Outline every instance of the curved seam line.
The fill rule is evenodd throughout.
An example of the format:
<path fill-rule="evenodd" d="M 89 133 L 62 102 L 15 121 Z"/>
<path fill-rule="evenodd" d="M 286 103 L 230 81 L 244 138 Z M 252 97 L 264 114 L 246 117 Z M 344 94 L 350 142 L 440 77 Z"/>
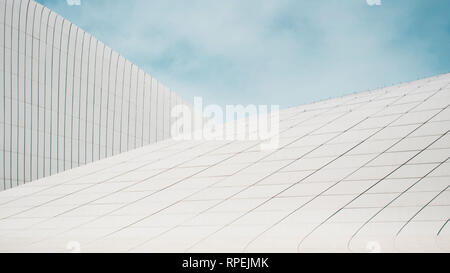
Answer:
<path fill-rule="evenodd" d="M 191 219 L 219 205 L 229 199 L 243 191 L 241 191 L 222 201 L 207 209 L 193 217 Z M 316 130 L 318 130 L 325 126 L 326 126 L 326 124 L 318 128 L 317 128 L 307 134 L 303 135 L 300 137 L 289 143 L 284 146 L 285 147 L 299 140 L 300 139 L 309 135 Z M 231 175 L 233 175 L 253 165 L 267 157 L 275 153 L 276 151 L 270 154 L 247 166 L 238 170 L 234 173 Z M 336 107 L 331 107 L 326 109 L 326 111 L 321 112 L 313 116 L 312 118 L 315 118 L 327 112 L 336 109 L 334 108 L 340 106 L 338 105 L 334 106 Z M 259 145 L 261 143 L 258 143 L 226 159 L 227 160 L 228 160 L 234 156 L 238 155 Z M 311 119 L 305 119 L 298 122 L 293 126 L 298 126 L 303 123 Z M 173 229 L 170 229 L 151 239 L 144 242 L 145 243 L 165 233 Z M 162 210 L 161 210 L 146 217 L 140 220 L 141 221 L 151 216 L 164 210 L 163 208 Z M 261 181 L 270 176 L 271 175 L 268 175 L 257 182 L 252 185 L 254 185 Z M 345 115 L 349 113 L 347 112 L 340 116 L 341 117 Z M 330 123 L 332 122 L 337 119 L 335 119 L 328 122 L 326 123 Z M 289 128 L 284 131 L 291 129 Z M 191 195 L 191 196 L 195 194 L 195 193 Z M 192 247 L 196 245 L 194 243 L 194 245 Z M 295 116 L 295 114 L 292 115 Z M 354 99 L 356 98 L 351 98 Z"/>
<path fill-rule="evenodd" d="M 398 195 L 392 200 L 386 204 L 383 208 L 380 209 L 366 221 L 354 232 L 351 237 L 349 241 L 348 240 L 347 248 L 350 249 L 351 245 L 351 243 L 353 240 L 362 229 L 373 219 L 377 216 L 405 193 L 421 181 L 429 174 L 435 170 L 436 168 L 440 166 L 440 164 L 436 166 L 423 177 L 421 178 L 412 185 L 409 187 L 404 191 Z M 430 144 L 425 148 L 417 153 L 407 161 L 394 170 L 371 187 L 361 194 L 361 195 L 368 191 L 369 190 L 389 176 L 394 173 L 399 169 L 404 166 L 409 162 L 425 151 L 432 145 L 442 138 L 445 135 L 443 135 L 437 139 Z M 357 197 L 346 205 L 346 206 L 358 198 L 360 196 L 357 196 Z M 397 236 L 400 231 L 395 235 Z"/>
<path fill-rule="evenodd" d="M 41 207 L 49 204 L 52 202 L 63 199 L 64 198 L 80 192 L 89 188 L 91 188 L 100 184 L 107 182 L 112 179 L 120 176 L 124 174 L 125 173 L 123 173 L 110 178 L 109 178 L 97 184 L 93 184 L 90 186 L 86 188 L 80 189 L 74 192 L 69 193 L 63 196 L 57 197 L 56 198 L 39 205 L 36 207 L 28 208 L 22 211 L 16 213 L 12 215 L 6 217 L 0 218 L 0 220 L 2 220 L 19 215 L 20 214 L 29 211 L 38 207 Z M 96 171 L 90 173 L 70 180 L 63 183 L 62 185 L 66 184 L 70 182 L 78 179 L 82 177 L 86 177 L 88 176 L 96 173 Z M 129 173 L 133 171 L 152 164 L 161 160 L 162 159 L 159 159 L 152 162 L 143 165 L 130 171 L 125 172 Z M 161 148 L 156 151 L 161 151 L 169 147 L 176 146 L 176 144 L 172 144 L 174 145 L 169 145 Z M 201 144 L 189 148 L 185 150 L 195 149 L 193 148 L 200 146 Z M 60 215 L 61 215 L 68 212 L 74 210 L 72 209 L 71 209 L 67 211 L 59 214 Z M 110 168 L 114 168 L 115 166 L 111 167 L 107 167 L 102 169 L 102 170 L 106 170 Z M 52 188 L 48 188 L 43 190 L 39 192 L 43 192 Z M 167 157 L 175 156 L 177 154 L 172 154 Z M 40 222 L 40 223 L 48 221 L 48 219 L 47 219 L 45 220 Z M 9 203 L 15 201 L 15 200 L 4 203 Z M 55 216 L 49 219 L 51 219 L 57 217 L 58 215 Z M 92 202 L 97 200 L 101 198 L 96 199 L 92 201 Z M 34 194 L 31 194 L 27 196 L 30 196 Z M 121 163 L 117 164 L 120 165 Z"/>
<path fill-rule="evenodd" d="M 450 218 L 449 218 L 440 229 L 437 234 L 437 236 L 439 236 L 446 226 L 450 220 Z"/>
<path fill-rule="evenodd" d="M 306 238 L 307 238 L 319 228 L 326 222 L 337 214 L 342 210 L 348 205 L 378 184 L 396 171 L 419 154 L 421 153 L 417 153 L 413 158 L 411 158 L 406 162 L 400 166 L 389 173 L 367 189 L 361 193 L 356 197 L 335 212 L 324 220 L 324 221 L 317 226 L 303 238 L 300 242 L 297 247 L 297 250 L 299 250 L 301 245 Z M 393 147 L 413 133 L 423 126 L 426 122 L 422 123 L 422 124 L 407 135 L 395 143 L 387 149 L 387 150 Z M 384 153 L 381 153 L 376 157 L 358 169 L 358 170 L 365 166 L 377 158 Z M 334 184 L 330 187 L 333 187 L 342 181 L 341 179 L 340 181 L 335 184 Z M 438 93 L 439 91 L 430 96 L 431 97 Z M 348 247 L 350 247 L 349 243 L 350 245 L 351 239 L 348 243 Z M 398 117 L 398 119 L 405 115 L 404 114 Z M 414 107 L 413 108 L 413 109 L 417 107 L 422 104 L 420 104 Z M 326 189 L 324 192 L 328 191 L 330 189 Z"/>
<path fill-rule="evenodd" d="M 346 204 L 324 220 L 324 221 L 317 226 L 303 238 L 300 242 L 297 247 L 297 250 L 299 250 L 301 245 L 306 238 L 307 238 L 325 223 L 334 216 L 341 211 L 348 205 L 378 184 L 379 183 L 392 174 L 404 165 L 406 164 L 419 154 L 422 152 L 422 151 L 411 158 L 406 162 L 389 173 L 367 189 L 361 193 L 356 197 Z M 427 123 L 425 122 L 420 125 L 420 126 L 416 128 L 391 146 L 386 150 L 385 151 L 393 147 L 413 133 Z M 380 153 L 379 155 L 356 170 L 357 171 L 380 156 L 380 155 L 384 153 Z M 424 100 L 423 102 L 417 105 L 408 111 L 409 112 L 419 106 L 424 102 L 427 100 Z M 325 192 L 336 185 L 342 181 L 342 178 L 341 180 L 324 191 Z M 394 122 L 404 116 L 406 114 L 403 114 L 393 121 Z M 439 90 L 429 97 L 427 99 L 431 98 L 433 96 L 439 92 L 441 90 Z M 431 119 L 435 116 L 439 114 L 440 112 L 438 113 L 429 119 Z M 349 244 L 351 241 L 350 239 Z"/>
<path fill-rule="evenodd" d="M 136 246 L 129 250 L 131 250 L 136 248 L 170 231 L 179 226 L 178 224 L 177 226 L 165 231 L 150 239 L 137 246 Z M 176 202 L 164 208 L 141 219 L 133 224 L 135 224 L 152 216 L 178 203 L 179 202 Z M 224 160 L 228 160 L 237 155 L 239 155 L 259 145 L 261 143 L 258 143 L 254 145 L 237 153 L 232 156 Z M 189 219 L 188 220 L 192 219 L 205 212 L 219 205 L 229 199 L 226 199 L 205 210 L 199 213 L 193 217 Z M 332 107 L 331 107 L 320 113 L 315 115 L 310 118 L 315 118 L 320 116 L 320 115 L 332 110 L 336 108 Z M 231 175 L 233 175 L 247 168 L 264 159 L 265 157 L 260 159 L 252 164 L 238 170 L 234 173 Z M 285 147 L 312 133 L 314 130 L 307 134 L 300 137 L 284 146 Z M 305 119 L 298 122 L 293 126 L 298 126 L 303 123 L 309 120 L 310 119 Z M 189 197 L 194 195 L 199 192 L 196 192 L 187 197 Z M 212 184 L 214 185 L 221 182 L 223 180 L 221 180 L 216 183 Z M 269 156 L 275 153 L 276 151 L 268 155 Z M 294 117 L 297 114 L 293 114 Z M 291 129 L 289 128 L 284 131 Z M 263 180 L 267 177 L 264 178 L 260 180 Z M 174 183 L 170 186 L 175 185 Z M 329 122 L 333 122 L 333 119 L 332 121 Z M 110 233 L 108 236 L 111 235 Z M 200 190 L 201 191 L 204 189 Z"/>
<path fill-rule="evenodd" d="M 316 230 L 340 211 L 342 208 L 336 211 L 330 216 L 317 226 L 303 238 L 300 242 L 297 247 L 297 249 L 299 252 L 300 246 L 304 240 L 308 237 Z M 424 102 L 438 93 L 441 90 L 438 90 L 431 95 L 425 100 L 410 109 L 405 113 L 404 113 L 397 118 L 382 129 L 389 127 L 388 126 L 396 121 L 402 117 L 407 113 L 411 111 L 419 106 Z M 419 127 L 416 128 L 398 141 L 385 150 L 386 151 L 393 147 L 398 143 L 417 130 L 426 123 L 422 123 Z M 374 158 L 350 174 L 351 175 L 365 166 L 380 156 L 380 155 L 384 153 L 384 152 L 379 154 Z M 332 188 L 345 179 L 345 177 L 338 182 L 334 184 L 319 194 L 319 196 L 326 192 L 327 191 Z M 368 188 L 365 192 L 369 190 L 385 178 L 394 172 L 396 171 L 394 169 L 394 171 L 390 173 L 386 176 L 370 187 Z M 351 202 L 347 203 L 344 207 L 354 201 L 352 200 Z M 379 132 L 378 130 L 375 134 Z M 360 195 L 364 193 L 364 192 L 360 194 Z M 402 97 L 398 98 L 401 99 Z M 349 175 L 345 176 L 348 177 Z M 315 199 L 314 197 L 313 200 Z"/>
<path fill-rule="evenodd" d="M 428 202 L 418 211 L 405 223 L 397 233 L 396 236 L 400 236 L 399 235 L 412 220 L 418 215 L 435 200 L 450 187 L 450 186 L 447 186 L 435 196 Z M 444 161 L 442 164 L 440 164 L 435 168 L 431 171 L 437 170 L 436 169 L 444 164 Z M 429 173 L 420 180 L 423 180 L 428 174 L 432 173 L 431 172 Z M 450 158 L 450 157 L 446 159 L 447 162 Z"/>
<path fill-rule="evenodd" d="M 279 223 L 288 218 L 288 217 L 302 208 L 330 189 L 342 181 L 345 177 L 338 182 L 332 185 L 317 195 L 315 196 L 300 207 L 296 209 L 295 210 L 284 217 L 275 224 L 266 229 L 249 242 L 244 249 L 244 250 L 247 248 L 255 241 L 261 236 L 274 227 Z M 364 142 L 371 137 L 387 127 L 388 125 L 384 127 L 383 127 L 378 130 L 373 134 L 350 149 L 351 150 L 362 144 Z M 378 114 L 404 97 L 401 96 L 395 100 L 388 105 L 380 109 L 381 110 L 377 112 Z M 293 185 L 295 185 L 300 183 L 304 180 L 311 176 L 313 174 L 309 175 L 298 182 Z M 373 101 L 378 98 L 383 96 L 383 93 L 382 95 L 374 98 L 369 101 L 369 103 Z M 332 160 L 334 161 L 328 163 L 324 166 L 321 167 L 318 171 L 325 167 L 331 163 L 336 160 Z M 288 188 L 279 193 L 280 194 L 285 191 L 292 187 L 292 186 Z M 268 199 L 270 200 L 265 201 L 262 205 L 266 203 L 272 199 Z M 370 161 L 365 164 L 367 164 L 375 159 L 376 157 Z M 346 176 L 347 177 L 355 172 L 352 172 L 352 173 Z M 395 122 L 395 120 L 391 122 L 391 123 Z M 349 151 L 345 152 L 348 153 Z M 349 130 L 348 128 L 347 131 Z"/>
<path fill-rule="evenodd" d="M 324 142 L 322 144 L 316 147 L 312 150 L 305 154 L 297 158 L 288 164 L 282 167 L 259 180 L 251 185 L 248 186 L 244 189 L 234 194 L 223 201 L 204 211 L 207 211 L 226 201 L 240 193 L 255 185 L 273 175 L 283 169 L 293 164 L 307 155 L 324 146 Z M 352 112 L 353 111 L 347 111 L 342 114 L 336 118 L 329 121 L 319 127 L 314 129 L 306 134 L 301 136 L 293 141 L 283 146 L 281 149 L 288 146 L 293 143 L 294 143 L 307 136 L 311 135 L 316 131 L 320 130 L 328 125 Z M 230 222 L 218 230 L 194 244 L 189 247 L 188 250 L 194 247 L 211 236 L 240 219 L 249 213 L 260 207 L 270 201 L 273 197 L 269 199 Z M 284 190 L 277 194 L 278 195 L 284 192 L 298 184 L 315 173 L 312 173 L 307 176 L 301 180 L 295 183 L 284 189 Z M 343 134 L 367 119 L 367 117 L 357 123 L 353 125 L 349 128 L 340 133 Z M 273 154 L 273 152 L 248 166 L 244 168 L 244 169 L 249 167 L 264 159 Z M 288 130 L 294 127 L 298 126 L 302 123 L 307 121 L 311 119 L 306 119 L 294 125 L 287 129 Z M 365 101 L 355 109 L 361 108 L 372 101 Z M 336 105 L 335 107 L 332 107 L 326 111 L 324 111 L 325 113 L 334 109 L 340 105 Z M 318 115 L 313 116 L 313 118 L 317 117 L 324 113 L 320 112 Z M 326 141 L 325 143 L 330 141 L 339 136 L 339 135 L 333 138 Z M 376 98 L 381 97 L 385 94 L 382 94 L 375 97 Z M 331 163 L 336 160 L 332 160 L 334 161 L 329 162 L 324 166 L 322 168 Z M 355 97 L 351 100 L 358 98 L 359 97 Z M 237 171 L 240 172 L 241 170 Z"/>

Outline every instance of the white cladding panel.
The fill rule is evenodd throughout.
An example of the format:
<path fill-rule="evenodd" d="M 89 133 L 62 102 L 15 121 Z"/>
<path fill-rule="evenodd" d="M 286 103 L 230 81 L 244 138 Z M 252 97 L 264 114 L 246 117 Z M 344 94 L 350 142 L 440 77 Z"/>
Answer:
<path fill-rule="evenodd" d="M 92 36 L 65 19 L 34 1 L 24 0 L 1 0 L 0 33 L 0 90 L 1 122 L 0 141 L 0 190 L 6 189 L 143 146 L 170 137 L 166 132 L 156 132 L 157 127 L 165 128 L 170 126 L 163 110 L 168 102 L 162 98 L 158 100 L 152 97 L 153 81 L 164 90 L 167 88 Z M 153 113 L 156 119 L 151 120 L 153 109 L 161 113 Z"/>

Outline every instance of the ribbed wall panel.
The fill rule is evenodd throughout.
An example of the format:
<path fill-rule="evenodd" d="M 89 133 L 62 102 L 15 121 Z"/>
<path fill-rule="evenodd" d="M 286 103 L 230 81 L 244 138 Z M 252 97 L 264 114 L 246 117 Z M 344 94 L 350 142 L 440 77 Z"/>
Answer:
<path fill-rule="evenodd" d="M 30 0 L 0 0 L 0 110 L 0 190 L 8 189 L 35 180 L 165 139 L 169 138 L 171 122 L 170 110 L 174 105 L 184 103 L 179 97 L 162 84 L 95 38 L 70 22 L 42 5 Z"/>

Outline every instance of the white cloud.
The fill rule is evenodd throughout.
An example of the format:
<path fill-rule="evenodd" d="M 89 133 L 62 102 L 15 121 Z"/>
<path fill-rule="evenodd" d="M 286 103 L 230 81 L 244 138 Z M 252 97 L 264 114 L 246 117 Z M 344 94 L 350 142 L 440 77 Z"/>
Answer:
<path fill-rule="evenodd" d="M 381 0 L 367 0 L 367 4 L 370 6 L 378 5 L 376 6 L 378 6 L 382 4 Z"/>
<path fill-rule="evenodd" d="M 378 86 L 380 82 L 388 84 L 425 73 L 429 67 L 426 46 L 422 41 L 411 40 L 405 43 L 397 38 L 408 28 L 409 19 L 408 14 L 413 8 L 413 4 L 402 8 L 401 12 L 396 6 L 385 10 L 386 14 L 377 15 L 374 9 L 368 9 L 358 1 L 306 1 L 289 0 L 271 1 L 252 0 L 244 1 L 233 0 L 225 1 L 138 0 L 134 1 L 103 1 L 84 2 L 82 11 L 76 19 L 83 27 L 158 78 L 175 91 L 186 97 L 201 96 L 209 100 L 204 103 L 233 104 L 240 103 L 294 105 Z"/>
<path fill-rule="evenodd" d="M 80 6 L 81 4 L 81 0 L 66 0 L 67 4 L 70 6 Z"/>

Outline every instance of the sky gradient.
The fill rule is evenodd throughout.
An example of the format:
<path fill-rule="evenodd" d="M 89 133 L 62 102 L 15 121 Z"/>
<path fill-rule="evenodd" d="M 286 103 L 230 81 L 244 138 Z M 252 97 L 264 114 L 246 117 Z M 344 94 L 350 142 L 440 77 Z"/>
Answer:
<path fill-rule="evenodd" d="M 65 0 L 37 0 L 81 27 L 187 99 L 197 96 L 204 96 L 205 103 L 228 104 L 278 104 L 285 108 L 324 99 L 450 72 L 450 21 L 448 15 L 450 0 L 383 0 L 380 6 L 369 6 L 365 0 L 235 0 L 219 1 L 197 0 L 81 0 L 81 6 L 69 6 Z"/>

